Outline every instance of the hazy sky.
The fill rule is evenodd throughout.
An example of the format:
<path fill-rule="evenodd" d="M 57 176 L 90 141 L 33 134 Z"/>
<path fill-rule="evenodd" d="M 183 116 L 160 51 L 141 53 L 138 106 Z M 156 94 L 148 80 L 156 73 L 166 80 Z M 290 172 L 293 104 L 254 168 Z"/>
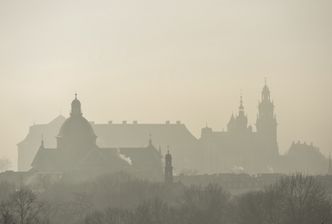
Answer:
<path fill-rule="evenodd" d="M 83 105 L 84 116 L 96 122 L 135 120 L 142 122 L 159 122 L 182 120 L 197 137 L 205 123 L 217 130 L 225 128 L 232 112 L 237 112 L 241 88 L 244 95 L 245 106 L 251 125 L 255 122 L 259 96 L 266 76 L 270 85 L 278 118 L 280 151 L 285 152 L 293 140 L 303 140 L 316 143 L 325 154 L 332 150 L 332 12 L 332 0 L 250 0 L 166 0 L 83 0 L 79 1 L 57 0 L 0 0 L 0 100 L 1 104 L 0 131 L 0 156 L 10 157 L 16 163 L 16 144 L 24 138 L 33 122 L 47 123 L 61 113 L 68 116 L 70 104 L 76 90 Z"/>

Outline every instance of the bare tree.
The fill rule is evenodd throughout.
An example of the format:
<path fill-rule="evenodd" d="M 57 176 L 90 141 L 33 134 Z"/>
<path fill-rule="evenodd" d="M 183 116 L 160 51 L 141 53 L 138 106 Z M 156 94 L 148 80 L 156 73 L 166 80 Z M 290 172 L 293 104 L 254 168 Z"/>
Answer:
<path fill-rule="evenodd" d="M 15 224 L 14 215 L 12 214 L 12 210 L 10 205 L 8 204 L 10 203 L 2 202 L 1 201 L 0 208 L 0 223 L 3 224 Z"/>
<path fill-rule="evenodd" d="M 14 213 L 17 218 L 19 224 L 36 224 L 46 222 L 44 221 L 48 219 L 44 215 L 48 213 L 45 210 L 45 204 L 39 201 L 38 201 L 36 196 L 30 189 L 24 188 L 23 188 L 13 194 L 10 198 L 10 202 Z"/>
<path fill-rule="evenodd" d="M 298 223 L 301 224 L 324 223 L 331 223 L 332 219 L 332 207 L 325 190 L 319 182 L 314 177 L 297 174 L 296 175 L 285 177 L 275 184 L 269 187 L 265 191 L 254 193 L 249 193 L 241 196 L 238 202 L 238 218 L 237 222 L 241 224 L 290 224 Z"/>
<path fill-rule="evenodd" d="M 103 224 L 105 223 L 104 218 L 105 220 L 104 214 L 100 212 L 94 212 L 90 214 L 86 217 L 85 216 L 84 223 L 87 224 Z M 115 222 L 108 222 L 113 224 Z"/>
<path fill-rule="evenodd" d="M 204 188 L 196 186 L 193 186 L 186 190 L 183 197 L 184 198 L 182 206 L 183 220 L 185 220 L 185 223 L 189 223 L 193 224 L 200 223 L 213 224 L 226 222 L 226 213 L 228 210 L 229 195 L 217 184 L 210 184 Z"/>
<path fill-rule="evenodd" d="M 319 182 L 315 180 L 315 178 L 311 176 L 307 176 L 300 174 L 296 174 L 296 175 L 284 178 L 274 186 L 272 190 L 280 192 L 282 197 L 282 205 L 279 207 L 282 209 L 283 219 L 283 223 L 301 223 L 305 224 L 316 223 L 321 223 L 327 220 L 331 220 L 331 205 L 329 201 L 325 190 Z"/>
<path fill-rule="evenodd" d="M 15 188 L 13 184 L 8 182 L 2 181 L 0 183 L 0 202 L 4 202 L 8 200 L 9 199 L 9 195 L 11 195 L 14 191 Z"/>

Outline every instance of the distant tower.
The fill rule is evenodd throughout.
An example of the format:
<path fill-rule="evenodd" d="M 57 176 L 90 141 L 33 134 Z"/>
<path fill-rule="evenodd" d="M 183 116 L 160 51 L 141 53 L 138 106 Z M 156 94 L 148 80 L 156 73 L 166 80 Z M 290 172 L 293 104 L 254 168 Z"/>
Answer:
<path fill-rule="evenodd" d="M 233 113 L 227 126 L 227 130 L 230 132 L 241 133 L 245 133 L 249 131 L 248 124 L 248 119 L 245 113 L 245 111 L 243 103 L 243 99 L 242 92 L 240 98 L 240 103 L 238 115 L 235 117 Z"/>
<path fill-rule="evenodd" d="M 328 171 L 328 175 L 332 175 L 332 166 L 331 153 L 329 155 L 329 164 Z"/>
<path fill-rule="evenodd" d="M 241 130 L 246 130 L 248 127 L 248 119 L 246 115 L 245 116 L 245 112 L 243 103 L 243 99 L 242 92 L 240 98 L 239 114 L 237 118 L 238 126 Z"/>
<path fill-rule="evenodd" d="M 173 182 L 173 171 L 172 160 L 172 156 L 169 151 L 169 149 L 167 153 L 165 156 L 165 183 L 168 184 L 174 183 Z"/>
<path fill-rule="evenodd" d="M 274 104 L 272 100 L 271 101 L 269 86 L 268 88 L 267 84 L 265 79 L 265 84 L 262 91 L 261 100 L 258 107 L 259 111 L 257 118 L 256 124 L 257 132 L 263 143 L 265 143 L 265 146 L 269 146 L 270 150 L 272 146 L 274 155 L 278 153 L 277 138 L 277 123 L 276 116 L 274 112 Z"/>

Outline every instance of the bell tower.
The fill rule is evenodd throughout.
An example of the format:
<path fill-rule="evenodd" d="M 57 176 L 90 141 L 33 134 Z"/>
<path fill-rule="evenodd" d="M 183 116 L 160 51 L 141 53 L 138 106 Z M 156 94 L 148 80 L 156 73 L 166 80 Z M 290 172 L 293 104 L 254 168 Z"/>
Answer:
<path fill-rule="evenodd" d="M 272 100 L 271 101 L 270 90 L 268 86 L 265 78 L 265 84 L 262 91 L 261 96 L 261 100 L 259 103 L 258 110 L 258 114 L 256 123 L 257 133 L 261 140 L 264 144 L 264 148 L 268 148 L 272 149 L 274 154 L 278 154 L 277 137 L 277 121 L 276 116 L 274 110 L 274 104 Z"/>

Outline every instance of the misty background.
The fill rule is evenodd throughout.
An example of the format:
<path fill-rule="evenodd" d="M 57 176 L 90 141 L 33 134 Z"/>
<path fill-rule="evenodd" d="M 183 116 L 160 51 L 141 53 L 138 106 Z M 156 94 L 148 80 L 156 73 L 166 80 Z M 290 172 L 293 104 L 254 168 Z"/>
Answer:
<path fill-rule="evenodd" d="M 282 153 L 289 148 L 293 140 L 313 141 L 326 154 L 331 151 L 332 113 L 332 73 L 332 2 L 327 0 L 259 1 L 184 0 L 180 1 L 126 0 L 119 1 L 105 0 L 88 1 L 2 0 L 0 4 L 0 98 L 1 105 L 0 128 L 0 157 L 9 157 L 16 164 L 16 144 L 24 138 L 33 123 L 47 123 L 60 114 L 69 115 L 68 105 L 76 90 L 84 107 L 83 113 L 90 119 L 98 123 L 130 121 L 136 120 L 140 123 L 163 123 L 167 120 L 181 120 L 198 138 L 201 128 L 207 124 L 218 131 L 224 129 L 232 113 L 237 111 L 241 89 L 244 96 L 245 109 L 249 117 L 249 124 L 255 124 L 258 101 L 266 76 L 276 105 L 276 112 L 279 125 L 279 145 Z"/>

